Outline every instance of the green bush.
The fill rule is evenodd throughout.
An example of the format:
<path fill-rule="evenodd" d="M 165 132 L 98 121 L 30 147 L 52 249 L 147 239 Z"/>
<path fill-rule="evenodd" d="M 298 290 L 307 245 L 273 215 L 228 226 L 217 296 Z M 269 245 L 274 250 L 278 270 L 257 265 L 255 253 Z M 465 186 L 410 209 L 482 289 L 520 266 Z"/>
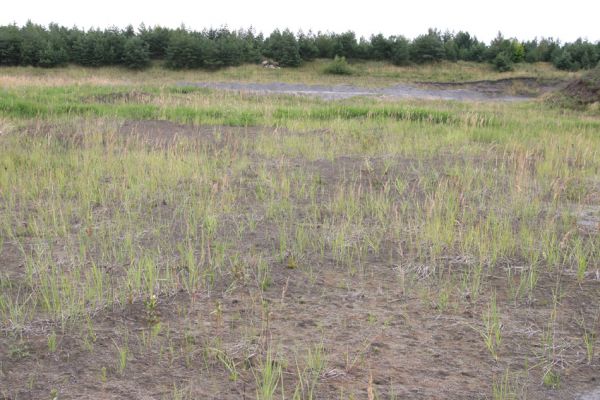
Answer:
<path fill-rule="evenodd" d="M 410 59 L 409 52 L 409 43 L 407 39 L 401 36 L 391 38 L 391 55 L 390 55 L 392 63 L 396 65 L 401 66 L 409 64 Z"/>
<path fill-rule="evenodd" d="M 242 56 L 243 62 L 248 63 L 258 63 L 262 60 L 262 55 L 261 51 L 264 43 L 264 39 L 262 34 L 256 35 L 252 28 L 241 34 L 240 38 L 243 42 L 242 49 Z"/>
<path fill-rule="evenodd" d="M 511 54 L 510 54 L 512 62 L 518 63 L 524 61 L 525 57 L 525 49 L 524 45 L 516 40 L 513 39 L 511 42 Z"/>
<path fill-rule="evenodd" d="M 557 51 L 554 56 L 553 61 L 553 65 L 557 68 L 563 70 L 575 70 L 579 69 L 579 65 L 574 61 L 569 51 L 567 50 L 563 50 L 561 51 Z"/>
<path fill-rule="evenodd" d="M 147 43 L 149 50 L 151 58 L 164 58 L 169 42 L 172 31 L 170 29 L 157 26 L 153 28 L 147 28 L 142 24 L 139 30 L 140 31 L 139 36 L 143 41 Z"/>
<path fill-rule="evenodd" d="M 123 62 L 124 66 L 131 69 L 142 69 L 148 67 L 150 63 L 150 53 L 148 44 L 138 37 L 130 37 L 125 43 L 124 47 Z"/>
<path fill-rule="evenodd" d="M 184 27 L 176 29 L 157 27 L 148 28 L 142 24 L 137 31 L 130 25 L 123 29 L 116 28 L 83 30 L 51 24 L 44 26 L 29 22 L 21 27 L 14 25 L 0 26 L 0 65 L 26 65 L 40 67 L 54 67 L 71 62 L 85 66 L 97 67 L 109 65 L 121 65 L 131 68 L 145 68 L 151 59 L 162 59 L 169 68 L 203 68 L 212 69 L 249 63 L 258 63 L 266 58 L 273 59 L 283 66 L 299 66 L 302 61 L 318 58 L 332 59 L 337 56 L 353 59 L 388 61 L 396 65 L 406 65 L 412 62 L 418 63 L 435 62 L 440 60 L 490 62 L 500 70 L 510 70 L 513 63 L 525 62 L 552 61 L 557 68 L 568 70 L 591 69 L 600 62 L 600 43 L 581 39 L 561 46 L 557 40 L 544 38 L 521 42 L 513 38 L 504 38 L 501 33 L 488 45 L 466 32 L 450 33 L 432 29 L 410 42 L 401 36 L 388 37 L 380 34 L 358 39 L 353 31 L 341 33 L 322 32 L 305 34 L 276 30 L 265 40 L 262 34 L 255 34 L 253 29 L 233 31 L 225 27 L 192 32 Z"/>
<path fill-rule="evenodd" d="M 73 55 L 72 60 L 77 63 L 84 66 L 98 67 L 108 65 L 117 65 L 122 63 L 125 43 L 127 39 L 124 33 L 116 29 L 103 30 L 105 31 L 95 30 L 91 30 L 78 36 L 73 46 Z"/>
<path fill-rule="evenodd" d="M 443 59 L 445 55 L 445 50 L 443 42 L 438 32 L 434 30 L 430 29 L 428 34 L 419 36 L 415 39 L 410 47 L 410 51 L 411 59 L 416 62 L 419 63 L 435 62 Z"/>
<path fill-rule="evenodd" d="M 80 65 L 84 66 L 97 67 L 103 65 L 102 56 L 102 52 L 100 48 L 98 33 L 90 31 L 77 37 L 73 45 L 72 61 Z"/>
<path fill-rule="evenodd" d="M 315 59 L 319 55 L 319 50 L 315 42 L 315 37 L 312 33 L 306 34 L 300 32 L 298 36 L 299 53 L 302 59 L 307 61 Z"/>
<path fill-rule="evenodd" d="M 20 64 L 21 45 L 23 40 L 18 27 L 14 25 L 4 26 L 0 27 L 0 65 L 16 65 Z"/>
<path fill-rule="evenodd" d="M 350 31 L 340 34 L 334 35 L 334 43 L 333 50 L 335 55 L 337 55 L 349 58 L 356 58 L 358 45 L 354 32 Z"/>
<path fill-rule="evenodd" d="M 569 44 L 565 44 L 562 49 L 563 53 L 568 53 L 572 61 L 572 65 L 571 69 L 589 69 L 594 68 L 596 64 L 600 59 L 600 55 L 595 45 L 586 40 L 578 39 L 574 42 Z M 569 63 L 562 63 L 565 65 Z"/>
<path fill-rule="evenodd" d="M 282 66 L 296 67 L 299 66 L 302 60 L 300 56 L 298 43 L 293 33 L 288 30 L 281 32 L 279 30 L 275 30 L 265 41 L 264 48 L 264 55 L 278 62 Z"/>
<path fill-rule="evenodd" d="M 369 58 L 376 60 L 385 60 L 390 58 L 392 51 L 393 44 L 391 40 L 385 37 L 381 34 L 371 36 L 370 43 L 370 51 Z"/>
<path fill-rule="evenodd" d="M 454 42 L 456 46 L 458 59 L 462 60 L 479 62 L 483 61 L 485 53 L 487 48 L 485 44 L 478 41 L 476 37 L 472 36 L 467 32 L 459 31 L 454 37 Z"/>
<path fill-rule="evenodd" d="M 67 53 L 65 49 L 61 47 L 48 42 L 45 46 L 39 53 L 39 58 L 38 65 L 45 68 L 49 68 L 58 66 L 66 64 L 68 57 Z"/>
<path fill-rule="evenodd" d="M 335 55 L 334 51 L 335 41 L 333 36 L 329 33 L 323 33 L 319 32 L 315 38 L 315 44 L 318 50 L 318 58 L 333 58 Z"/>
<path fill-rule="evenodd" d="M 199 38 L 195 37 L 188 33 L 183 31 L 181 31 L 176 34 L 172 35 L 167 48 L 165 59 L 167 68 L 178 69 L 188 69 L 199 68 L 204 65 L 203 52 L 202 45 Z"/>
<path fill-rule="evenodd" d="M 206 68 L 215 69 L 230 66 L 236 66 L 242 64 L 248 55 L 247 50 L 247 44 L 242 36 L 237 33 L 224 28 L 213 29 L 199 33 L 192 33 L 192 36 L 199 41 L 202 54 L 202 65 Z"/>
<path fill-rule="evenodd" d="M 492 63 L 497 71 L 502 72 L 506 72 L 514 70 L 513 63 L 511 56 L 506 52 L 501 52 L 496 55 L 496 56 L 492 62 Z"/>
<path fill-rule="evenodd" d="M 325 67 L 324 73 L 328 74 L 337 75 L 352 75 L 354 72 L 344 57 L 335 56 L 334 60 Z"/>

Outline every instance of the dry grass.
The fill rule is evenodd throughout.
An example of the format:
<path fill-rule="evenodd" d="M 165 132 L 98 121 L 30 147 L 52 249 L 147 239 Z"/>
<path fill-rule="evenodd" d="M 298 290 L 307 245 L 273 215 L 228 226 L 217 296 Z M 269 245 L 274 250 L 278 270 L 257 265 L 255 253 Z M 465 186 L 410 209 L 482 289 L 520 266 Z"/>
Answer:
<path fill-rule="evenodd" d="M 598 116 L 585 111 L 559 111 L 538 103 L 389 102 L 365 98 L 333 102 L 297 97 L 268 97 L 201 90 L 186 92 L 155 79 L 160 70 L 117 78 L 118 70 L 67 68 L 39 76 L 40 70 L 2 69 L 1 82 L 14 82 L 0 97 L 5 116 L 0 121 L 0 379 L 0 396 L 7 398 L 216 398 L 220 399 L 409 398 L 567 398 L 593 388 L 600 366 L 597 343 L 600 314 L 600 208 L 600 141 Z M 192 72 L 166 72 L 168 82 L 191 78 Z M 373 64 L 372 68 L 386 74 L 393 70 Z M 438 76 L 444 72 L 428 70 L 422 76 Z"/>
<path fill-rule="evenodd" d="M 318 60 L 293 69 L 287 68 L 278 70 L 266 69 L 258 65 L 247 65 L 223 69 L 215 72 L 209 72 L 201 70 L 185 71 L 169 71 L 157 65 L 144 72 L 136 72 L 120 68 L 110 67 L 91 69 L 72 66 L 64 68 L 46 69 L 27 67 L 3 68 L 0 78 L 0 85 L 7 87 L 28 86 L 103 85 L 171 85 L 177 82 L 212 81 L 272 82 L 301 82 L 311 84 L 352 84 L 360 86 L 385 86 L 400 82 L 453 82 L 520 77 L 530 77 L 550 79 L 565 79 L 577 74 L 556 70 L 548 63 L 526 64 L 517 65 L 514 71 L 507 73 L 496 73 L 490 65 L 483 63 L 460 62 L 454 63 L 444 62 L 432 65 L 400 67 L 381 62 L 359 62 L 352 64 L 357 73 L 350 77 L 326 75 L 322 72 L 328 60 Z"/>

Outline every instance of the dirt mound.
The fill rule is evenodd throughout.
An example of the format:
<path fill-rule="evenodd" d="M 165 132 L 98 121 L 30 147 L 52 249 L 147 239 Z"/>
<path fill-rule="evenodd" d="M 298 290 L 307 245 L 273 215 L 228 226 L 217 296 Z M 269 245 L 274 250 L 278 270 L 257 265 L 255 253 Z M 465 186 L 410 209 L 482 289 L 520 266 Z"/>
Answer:
<path fill-rule="evenodd" d="M 600 103 L 600 65 L 588 72 L 581 77 L 573 80 L 549 99 L 551 103 L 564 107 L 583 108 Z"/>
<path fill-rule="evenodd" d="M 561 85 L 562 81 L 558 79 L 542 79 L 535 77 L 514 77 L 495 80 L 486 80 L 455 82 L 417 82 L 426 87 L 433 87 L 445 89 L 451 88 L 458 89 L 468 89 L 494 97 L 511 96 L 532 97 L 536 97 L 542 94 L 556 90 Z"/>

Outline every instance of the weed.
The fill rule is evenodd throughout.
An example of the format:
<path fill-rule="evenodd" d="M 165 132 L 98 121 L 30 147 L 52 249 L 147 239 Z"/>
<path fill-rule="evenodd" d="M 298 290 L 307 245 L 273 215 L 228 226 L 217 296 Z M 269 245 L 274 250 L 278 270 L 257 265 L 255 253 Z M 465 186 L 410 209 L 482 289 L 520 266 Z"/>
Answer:
<path fill-rule="evenodd" d="M 120 346 L 114 341 L 113 342 L 115 347 L 117 351 L 117 363 L 116 368 L 119 374 L 122 375 L 126 369 L 129 356 L 129 349 L 126 343 L 124 345 Z"/>
<path fill-rule="evenodd" d="M 492 398 L 495 400 L 516 400 L 526 397 L 524 384 L 522 380 L 523 376 L 520 376 L 520 374 L 511 372 L 509 368 L 506 368 L 504 372 L 501 376 L 495 378 L 492 384 Z"/>
<path fill-rule="evenodd" d="M 57 337 L 55 332 L 53 330 L 48 336 L 47 341 L 48 351 L 52 353 L 56 352 L 57 348 Z"/>
<path fill-rule="evenodd" d="M 268 350 L 264 359 L 260 361 L 257 370 L 252 369 L 256 383 L 256 392 L 258 400 L 271 400 L 275 397 L 275 393 L 282 380 L 282 368 L 280 363 L 274 359 L 270 349 Z"/>
<path fill-rule="evenodd" d="M 480 337 L 494 361 L 472 380 L 482 386 L 481 376 L 491 376 L 500 362 L 514 366 L 514 352 L 504 352 L 507 332 L 525 331 L 538 340 L 525 340 L 523 334 L 510 337 L 522 354 L 535 353 L 547 387 L 563 386 L 562 368 L 581 362 L 596 363 L 597 324 L 587 313 L 598 304 L 591 278 L 598 260 L 597 212 L 593 204 L 600 161 L 599 121 L 589 111 L 558 111 L 536 102 L 379 101 L 368 97 L 331 102 L 300 96 L 268 96 L 169 86 L 183 80 L 302 81 L 325 84 L 349 82 L 346 77 L 322 74 L 326 61 L 315 61 L 295 69 L 269 70 L 247 65 L 212 72 L 151 70 L 136 74 L 112 68 L 89 70 L 73 67 L 48 71 L 4 66 L 0 78 L 0 261 L 0 329 L 5 337 L 7 361 L 0 364 L 9 397 L 30 385 L 33 395 L 48 396 L 36 391 L 39 383 L 24 376 L 44 376 L 39 350 L 53 358 L 85 350 L 91 361 L 104 357 L 107 344 L 116 358 L 93 377 L 106 384 L 132 370 L 133 348 L 117 326 L 122 318 L 137 336 L 144 360 L 164 365 L 165 396 L 193 398 L 210 396 L 215 369 L 229 377 L 217 390 L 243 390 L 256 384 L 258 399 L 294 394 L 296 399 L 315 399 L 332 394 L 322 390 L 322 380 L 338 376 L 363 377 L 362 394 L 355 385 L 343 385 L 343 398 L 384 396 L 369 363 L 375 355 L 394 368 L 398 366 L 370 337 L 352 348 L 361 332 L 407 325 L 411 335 L 445 329 L 454 337 L 457 319 L 476 317 L 477 327 L 464 340 Z M 381 86 L 407 80 L 484 79 L 498 76 L 488 66 L 458 63 L 399 68 L 376 62 L 357 62 L 352 80 L 356 85 Z M 507 370 L 490 381 L 493 398 L 522 398 L 520 375 Z M 544 65 L 518 65 L 510 75 L 567 76 Z M 239 355 L 261 354 L 261 345 L 278 341 L 281 353 L 266 352 L 255 364 Z M 294 340 L 327 328 L 327 346 Z M 283 364 L 292 339 L 297 343 L 294 373 Z M 560 320 L 580 309 L 587 312 L 579 325 Z M 83 373 L 62 396 L 68 397 L 78 384 L 91 386 Z M 500 299 L 510 299 L 510 318 L 503 318 Z M 559 281 L 549 302 L 547 286 L 555 276 Z M 453 341 L 452 351 L 463 352 L 466 341 Z M 47 333 L 42 347 L 34 346 L 43 327 Z M 65 353 L 63 343 L 76 347 Z"/>
<path fill-rule="evenodd" d="M 549 388 L 554 389 L 558 389 L 560 386 L 561 379 L 559 373 L 550 367 L 544 373 L 542 380 L 543 385 Z"/>
<path fill-rule="evenodd" d="M 482 315 L 484 327 L 480 333 L 484 340 L 486 347 L 496 361 L 498 358 L 498 351 L 502 341 L 502 325 L 500 320 L 498 308 L 496 302 L 496 296 L 494 292 L 491 297 L 486 312 Z"/>
<path fill-rule="evenodd" d="M 159 320 L 159 316 L 157 308 L 158 303 L 158 299 L 156 295 L 152 294 L 149 298 L 144 301 L 148 322 L 153 325 L 158 324 Z"/>
<path fill-rule="evenodd" d="M 215 354 L 216 359 L 225 367 L 229 374 L 229 379 L 235 383 L 238 379 L 239 375 L 237 370 L 235 361 L 225 352 L 218 349 L 213 348 L 212 350 Z"/>

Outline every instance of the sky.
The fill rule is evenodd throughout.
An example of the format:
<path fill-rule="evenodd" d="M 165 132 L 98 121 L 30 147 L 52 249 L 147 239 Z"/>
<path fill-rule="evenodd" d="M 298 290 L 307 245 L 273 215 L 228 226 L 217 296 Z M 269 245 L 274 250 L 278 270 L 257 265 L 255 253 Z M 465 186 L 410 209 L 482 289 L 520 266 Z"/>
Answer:
<path fill-rule="evenodd" d="M 237 0 L 185 1 L 181 0 L 145 1 L 111 0 L 94 1 L 76 0 L 2 0 L 0 15 L 0 25 L 15 23 L 22 26 L 28 20 L 45 25 L 52 22 L 67 26 L 75 25 L 81 28 L 118 26 L 124 27 L 130 24 L 137 28 L 142 22 L 149 26 L 159 25 L 174 28 L 182 24 L 191 29 L 215 28 L 226 26 L 233 29 L 253 27 L 259 32 L 267 34 L 277 28 L 289 28 L 295 32 L 299 30 L 328 31 L 340 33 L 351 29 L 359 36 L 368 37 L 372 34 L 401 35 L 412 38 L 424 33 L 431 27 L 453 31 L 465 30 L 489 43 L 500 30 L 505 37 L 515 37 L 522 40 L 544 37 L 558 38 L 562 41 L 572 41 L 580 37 L 595 41 L 600 40 L 600 0 L 541 1 L 537 0 L 463 0 L 443 1 L 423 0 L 401 1 L 384 0 L 354 1 L 303 0 L 299 1 L 267 0 Z"/>

